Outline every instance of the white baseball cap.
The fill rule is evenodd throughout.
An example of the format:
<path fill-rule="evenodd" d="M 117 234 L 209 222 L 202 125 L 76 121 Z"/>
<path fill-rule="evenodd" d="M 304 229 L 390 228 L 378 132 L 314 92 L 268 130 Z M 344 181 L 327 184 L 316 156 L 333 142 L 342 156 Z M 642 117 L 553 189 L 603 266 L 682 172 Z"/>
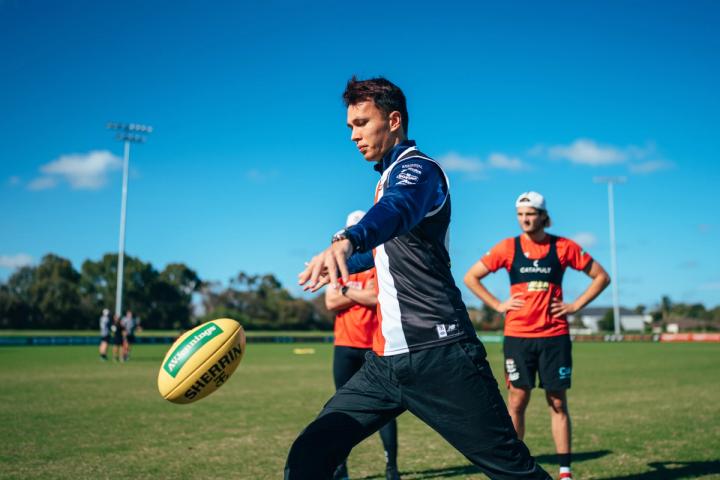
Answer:
<path fill-rule="evenodd" d="M 515 204 L 516 208 L 523 207 L 531 207 L 540 210 L 548 211 L 547 210 L 544 197 L 539 193 L 532 191 L 521 193 L 517 199 Z"/>
<path fill-rule="evenodd" d="M 365 212 L 361 210 L 357 210 L 352 212 L 348 215 L 346 222 L 346 228 L 354 225 L 358 223 L 364 216 L 366 212 Z"/>

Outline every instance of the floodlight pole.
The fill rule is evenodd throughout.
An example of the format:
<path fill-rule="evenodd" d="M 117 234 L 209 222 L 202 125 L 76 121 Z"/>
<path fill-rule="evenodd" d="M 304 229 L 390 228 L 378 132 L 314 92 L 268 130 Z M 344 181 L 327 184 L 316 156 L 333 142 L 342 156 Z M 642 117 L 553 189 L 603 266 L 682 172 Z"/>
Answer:
<path fill-rule="evenodd" d="M 610 236 L 611 258 L 612 281 L 611 282 L 613 301 L 614 331 L 615 335 L 620 335 L 620 318 L 619 291 L 617 271 L 616 241 L 615 236 L 614 196 L 614 192 L 613 185 L 619 183 L 625 183 L 627 179 L 624 177 L 597 177 L 593 180 L 597 183 L 607 183 L 608 191 L 609 226 Z"/>
<path fill-rule="evenodd" d="M 126 124 L 111 122 L 106 127 L 118 131 L 116 139 L 124 141 L 123 171 L 123 176 L 119 241 L 116 296 L 115 313 L 117 316 L 121 316 L 122 308 L 123 283 L 124 275 L 124 257 L 127 202 L 128 178 L 130 150 L 130 143 L 144 143 L 145 137 L 141 134 L 148 134 L 152 132 L 152 127 L 139 124 Z"/>

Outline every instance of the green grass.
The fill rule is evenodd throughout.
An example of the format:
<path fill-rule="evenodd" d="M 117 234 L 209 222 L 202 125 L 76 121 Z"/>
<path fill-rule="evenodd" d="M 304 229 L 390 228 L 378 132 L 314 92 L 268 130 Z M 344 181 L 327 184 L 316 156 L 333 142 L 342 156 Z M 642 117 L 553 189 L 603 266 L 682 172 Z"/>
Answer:
<path fill-rule="evenodd" d="M 99 362 L 95 347 L 0 347 L 0 478 L 13 479 L 47 478 L 68 479 L 98 478 L 178 479 L 235 478 L 247 480 L 280 478 L 287 450 L 299 431 L 314 417 L 331 393 L 331 344 L 251 344 L 236 374 L 217 393 L 193 405 L 177 406 L 164 401 L 156 391 L 156 375 L 166 346 L 136 345 L 131 362 L 124 364 Z M 688 478 L 720 478 L 720 346 L 707 344 L 591 344 L 575 344 L 575 377 L 570 402 L 574 430 L 575 472 L 578 479 L 658 480 Z M 399 420 L 399 462 L 404 479 L 485 479 L 434 432 L 406 412 Z M 547 408 L 538 390 L 529 408 L 526 442 L 550 473 L 556 474 Z M 380 439 L 375 435 L 354 449 L 349 462 L 352 479 L 379 479 L 383 463 Z M 502 366 L 500 345 L 487 345 L 492 366 L 497 374 Z M 293 348 L 314 347 L 315 355 L 294 355 Z"/>

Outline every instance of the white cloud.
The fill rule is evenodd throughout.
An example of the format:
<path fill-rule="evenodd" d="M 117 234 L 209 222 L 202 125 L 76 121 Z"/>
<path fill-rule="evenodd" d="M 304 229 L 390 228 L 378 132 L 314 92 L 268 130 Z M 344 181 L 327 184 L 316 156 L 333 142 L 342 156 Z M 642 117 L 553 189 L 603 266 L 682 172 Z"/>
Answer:
<path fill-rule="evenodd" d="M 515 171 L 529 170 L 529 166 L 520 159 L 516 157 L 511 157 L 502 153 L 492 153 L 488 158 L 488 165 L 493 168 Z"/>
<path fill-rule="evenodd" d="M 597 244 L 597 238 L 594 234 L 587 232 L 580 232 L 572 236 L 572 241 L 573 240 L 585 249 L 591 248 Z"/>
<path fill-rule="evenodd" d="M 647 174 L 652 173 L 657 171 L 670 169 L 674 167 L 674 163 L 663 160 L 651 160 L 646 162 L 630 164 L 628 167 L 631 173 L 642 174 Z"/>
<path fill-rule="evenodd" d="M 19 253 L 21 254 L 9 255 L 0 255 L 0 268 L 14 269 L 29 265 L 33 263 L 33 259 L 29 254 Z"/>
<path fill-rule="evenodd" d="M 550 158 L 568 160 L 573 163 L 595 166 L 623 163 L 627 160 L 628 154 L 621 149 L 611 146 L 603 146 L 590 139 L 578 139 L 570 145 L 558 145 L 547 148 L 547 152 Z"/>
<path fill-rule="evenodd" d="M 18 176 L 10 176 L 8 180 L 8 185 L 12 186 L 16 186 L 20 184 L 21 182 L 21 178 Z"/>
<path fill-rule="evenodd" d="M 122 160 L 107 150 L 93 151 L 82 154 L 72 154 L 64 155 L 40 168 L 44 175 L 33 180 L 27 187 L 32 190 L 40 190 L 54 187 L 61 180 L 65 180 L 75 189 L 98 189 L 105 185 L 108 172 L 122 168 Z"/>
<path fill-rule="evenodd" d="M 597 167 L 601 166 L 625 164 L 630 172 L 636 174 L 647 174 L 662 170 L 670 169 L 676 166 L 672 162 L 659 158 L 654 143 L 650 142 L 645 146 L 631 145 L 623 147 L 600 144 L 594 140 L 586 138 L 580 138 L 568 145 L 561 145 L 547 146 L 540 144 L 535 146 L 528 150 L 528 154 L 533 156 L 546 155 L 551 159 L 568 161 L 572 163 Z"/>
<path fill-rule="evenodd" d="M 53 177 L 44 176 L 36 178 L 29 183 L 27 188 L 34 191 L 43 190 L 55 187 L 58 182 L 57 178 Z"/>
<path fill-rule="evenodd" d="M 472 173 L 476 174 L 484 170 L 485 166 L 481 160 L 477 157 L 471 156 L 462 156 L 454 152 L 450 152 L 438 158 L 438 162 L 442 165 L 445 170 L 450 171 L 454 171 L 466 173 Z"/>

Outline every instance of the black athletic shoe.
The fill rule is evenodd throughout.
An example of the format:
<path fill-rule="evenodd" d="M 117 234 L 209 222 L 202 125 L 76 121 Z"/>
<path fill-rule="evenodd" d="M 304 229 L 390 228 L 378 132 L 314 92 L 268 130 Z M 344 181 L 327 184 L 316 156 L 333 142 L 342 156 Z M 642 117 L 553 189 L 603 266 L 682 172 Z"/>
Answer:
<path fill-rule="evenodd" d="M 333 476 L 333 480 L 349 480 L 348 472 L 347 470 L 347 466 L 344 462 L 343 464 L 339 465 L 336 469 Z"/>
<path fill-rule="evenodd" d="M 386 469 L 386 475 L 385 473 L 386 480 L 401 480 L 401 478 L 397 469 L 397 467 L 391 466 L 387 466 Z"/>

